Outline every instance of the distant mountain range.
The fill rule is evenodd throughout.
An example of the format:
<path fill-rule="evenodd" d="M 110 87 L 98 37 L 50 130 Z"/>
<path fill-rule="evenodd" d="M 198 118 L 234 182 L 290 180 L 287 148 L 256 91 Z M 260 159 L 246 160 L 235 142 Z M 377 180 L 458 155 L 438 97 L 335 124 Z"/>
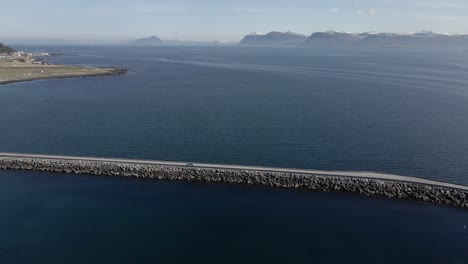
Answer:
<path fill-rule="evenodd" d="M 156 45 L 160 45 L 164 42 L 161 39 L 155 36 L 150 36 L 152 37 L 143 38 L 139 38 L 134 41 L 133 44 L 138 45 L 149 46 Z"/>
<path fill-rule="evenodd" d="M 278 32 L 274 31 L 266 34 L 252 33 L 244 37 L 239 44 L 244 45 L 298 45 L 302 44 L 307 40 L 307 36 L 296 33 L 290 32 Z"/>
<path fill-rule="evenodd" d="M 459 46 L 468 47 L 468 34 L 444 34 L 427 31 L 423 31 L 416 33 L 401 34 L 391 33 L 376 33 L 372 32 L 364 33 L 351 33 L 331 31 L 325 32 L 317 32 L 308 37 L 300 34 L 289 32 L 271 32 L 267 34 L 261 34 L 255 33 L 245 36 L 239 44 L 242 45 L 290 45 L 316 47 L 455 47 Z"/>
<path fill-rule="evenodd" d="M 163 40 L 155 36 L 151 36 L 151 37 L 144 38 L 140 38 L 130 43 L 130 44 L 134 45 L 143 46 L 150 46 L 167 45 L 182 46 L 195 45 L 193 46 L 202 45 L 200 46 L 209 45 L 223 45 L 223 43 L 216 41 L 209 42 L 195 41 L 173 40 Z"/>
<path fill-rule="evenodd" d="M 0 44 L 0 53 L 12 53 L 17 51 L 12 48 L 1 43 Z"/>
<path fill-rule="evenodd" d="M 378 33 L 374 32 L 358 33 L 352 33 L 332 31 L 320 32 L 313 33 L 308 37 L 304 35 L 292 32 L 282 32 L 274 31 L 266 34 L 254 33 L 247 35 L 240 41 L 239 45 L 268 46 L 288 46 L 327 47 L 337 48 L 342 47 L 468 47 L 468 34 L 448 34 L 436 33 L 429 31 L 423 31 L 415 33 L 406 33 L 402 34 L 392 33 Z M 163 40 L 155 36 L 144 38 L 140 38 L 130 43 L 132 45 L 146 46 L 169 45 L 176 45 L 178 46 L 189 45 L 201 46 L 222 45 L 226 44 L 215 41 L 211 42 L 172 40 Z"/>

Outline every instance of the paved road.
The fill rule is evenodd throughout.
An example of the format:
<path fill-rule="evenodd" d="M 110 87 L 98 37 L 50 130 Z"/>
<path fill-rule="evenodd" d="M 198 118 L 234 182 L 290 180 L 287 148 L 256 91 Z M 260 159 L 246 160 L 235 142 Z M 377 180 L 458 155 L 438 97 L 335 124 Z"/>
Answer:
<path fill-rule="evenodd" d="M 33 158 L 40 159 L 63 160 L 86 161 L 107 162 L 154 165 L 173 167 L 191 167 L 212 169 L 233 170 L 260 171 L 275 172 L 288 173 L 305 174 L 327 176 L 335 176 L 357 178 L 362 178 L 377 179 L 395 181 L 417 183 L 459 189 L 468 191 L 468 186 L 460 185 L 414 177 L 388 174 L 369 172 L 345 171 L 327 171 L 321 170 L 299 169 L 280 168 L 252 166 L 230 165 L 220 164 L 198 163 L 193 163 L 169 161 L 138 160 L 134 159 L 103 158 L 93 157 L 66 156 L 58 155 L 25 154 L 21 153 L 0 153 L 0 157 L 19 158 Z"/>

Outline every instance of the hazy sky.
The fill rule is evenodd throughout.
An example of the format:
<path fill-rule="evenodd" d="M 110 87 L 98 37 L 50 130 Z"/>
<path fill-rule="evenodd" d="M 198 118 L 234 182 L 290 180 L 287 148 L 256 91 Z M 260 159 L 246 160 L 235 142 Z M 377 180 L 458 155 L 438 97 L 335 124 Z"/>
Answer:
<path fill-rule="evenodd" d="M 328 30 L 359 32 L 371 31 L 412 32 L 422 30 L 429 30 L 441 32 L 468 32 L 468 0 L 447 0 L 443 1 L 427 0 L 252 0 L 114 0 L 17 0 L 11 1 L 1 0 L 0 26 L 0 39 L 33 39 L 38 38 L 55 39 L 109 41 L 120 41 L 144 36 L 155 35 L 165 39 L 206 40 L 237 41 L 250 32 L 268 32 L 273 30 L 284 31 L 290 30 L 308 35 L 313 32 Z"/>

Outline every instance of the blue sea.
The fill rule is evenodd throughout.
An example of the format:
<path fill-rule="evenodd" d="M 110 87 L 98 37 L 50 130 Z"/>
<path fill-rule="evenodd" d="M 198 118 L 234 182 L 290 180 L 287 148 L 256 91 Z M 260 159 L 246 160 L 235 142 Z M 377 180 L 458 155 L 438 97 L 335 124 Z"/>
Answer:
<path fill-rule="evenodd" d="M 114 77 L 80 78 L 26 82 L 0 86 L 0 151 L 184 161 L 330 170 L 371 171 L 413 176 L 468 185 L 468 53 L 455 49 L 384 49 L 317 50 L 305 48 L 227 47 L 17 46 L 23 50 L 70 54 L 75 56 L 55 56 L 49 59 L 52 63 L 93 66 L 115 66 L 129 68 L 129 75 Z M 154 181 L 93 176 L 4 171 L 0 173 L 0 263 L 312 263 L 468 263 L 468 212 L 464 210 L 412 202 L 370 198 L 338 193 L 320 193 L 273 189 L 260 187 Z"/>

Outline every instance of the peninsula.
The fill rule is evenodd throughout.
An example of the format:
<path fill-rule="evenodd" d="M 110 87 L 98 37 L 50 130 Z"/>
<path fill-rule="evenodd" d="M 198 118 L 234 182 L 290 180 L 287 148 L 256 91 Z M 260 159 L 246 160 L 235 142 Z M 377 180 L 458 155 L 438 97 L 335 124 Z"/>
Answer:
<path fill-rule="evenodd" d="M 53 65 L 42 60 L 43 57 L 50 56 L 48 53 L 32 53 L 20 52 L 15 50 L 0 43 L 1 47 L 0 56 L 0 85 L 11 83 L 37 80 L 66 78 L 89 77 L 122 75 L 127 73 L 127 69 L 112 67 L 104 67 L 100 68 L 96 67 L 85 67 L 65 65 Z"/>

